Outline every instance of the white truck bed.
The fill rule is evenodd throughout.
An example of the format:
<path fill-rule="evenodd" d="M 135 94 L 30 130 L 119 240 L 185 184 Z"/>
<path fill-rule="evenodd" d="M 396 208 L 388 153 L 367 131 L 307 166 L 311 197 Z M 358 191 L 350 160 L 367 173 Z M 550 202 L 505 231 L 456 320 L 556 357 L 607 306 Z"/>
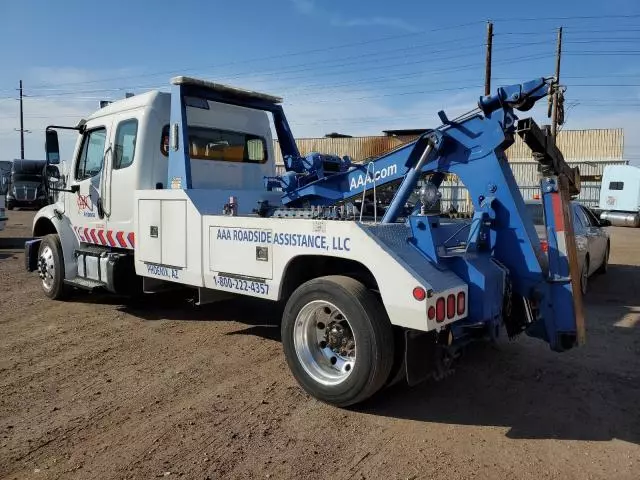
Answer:
<path fill-rule="evenodd" d="M 441 296 L 464 292 L 467 299 L 467 284 L 452 272 L 438 270 L 416 249 L 405 241 L 410 233 L 405 225 L 369 225 L 351 221 L 261 218 L 257 216 L 230 216 L 213 213 L 221 212 L 226 192 L 215 198 L 197 190 L 142 190 L 135 193 L 135 267 L 138 275 L 207 289 L 224 291 L 278 301 L 282 294 L 282 282 L 288 267 L 295 258 L 306 255 L 349 259 L 364 265 L 374 276 L 392 324 L 424 331 L 438 329 L 461 318 L 457 315 L 440 323 L 427 320 L 426 310 Z M 413 296 L 413 290 L 417 285 L 434 294 L 425 301 L 417 301 Z M 250 192 L 242 191 L 239 203 L 247 209 L 256 205 Z"/>

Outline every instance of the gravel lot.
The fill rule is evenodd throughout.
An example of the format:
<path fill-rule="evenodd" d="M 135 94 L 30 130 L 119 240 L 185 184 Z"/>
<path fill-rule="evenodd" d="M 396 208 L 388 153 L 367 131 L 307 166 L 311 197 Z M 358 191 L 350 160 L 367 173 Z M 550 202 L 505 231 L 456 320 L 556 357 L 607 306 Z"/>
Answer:
<path fill-rule="evenodd" d="M 149 297 L 143 305 L 124 305 L 110 297 L 78 295 L 68 302 L 51 302 L 41 293 L 37 276 L 25 273 L 22 251 L 9 248 L 7 237 L 28 237 L 34 212 L 9 211 L 9 223 L 0 240 L 0 478 L 14 479 L 210 478 L 335 479 L 499 478 L 640 479 L 640 229 L 612 228 L 612 264 L 608 275 L 592 279 L 586 303 L 588 345 L 565 354 L 552 353 L 544 343 L 527 337 L 473 349 L 462 361 L 455 375 L 441 383 L 426 383 L 416 388 L 393 387 L 357 409 L 341 410 L 314 401 L 298 388 L 286 367 L 280 346 L 276 311 L 264 303 L 233 301 L 196 308 L 177 296 Z"/>

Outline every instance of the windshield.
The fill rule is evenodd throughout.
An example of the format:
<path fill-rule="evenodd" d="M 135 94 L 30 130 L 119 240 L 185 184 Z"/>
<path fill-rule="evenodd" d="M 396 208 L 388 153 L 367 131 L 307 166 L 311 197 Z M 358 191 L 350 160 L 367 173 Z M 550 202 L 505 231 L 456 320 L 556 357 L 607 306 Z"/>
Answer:
<path fill-rule="evenodd" d="M 526 203 L 526 207 L 531 217 L 534 224 L 538 226 L 544 225 L 544 211 L 542 207 L 542 203 Z"/>
<path fill-rule="evenodd" d="M 17 173 L 13 175 L 13 182 L 40 182 L 42 181 L 42 177 L 41 175 L 33 174 L 17 174 Z"/>

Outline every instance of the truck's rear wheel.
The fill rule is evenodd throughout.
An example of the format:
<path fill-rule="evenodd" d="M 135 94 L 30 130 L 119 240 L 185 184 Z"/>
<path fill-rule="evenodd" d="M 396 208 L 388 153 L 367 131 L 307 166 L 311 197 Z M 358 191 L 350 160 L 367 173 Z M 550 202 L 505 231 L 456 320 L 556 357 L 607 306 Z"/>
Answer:
<path fill-rule="evenodd" d="M 392 328 L 383 307 L 373 294 L 361 283 L 351 278 L 342 276 L 326 276 L 308 281 L 295 290 L 286 304 L 282 324 L 282 340 L 286 359 L 295 378 L 305 391 L 319 400 L 342 407 L 363 401 L 380 389 L 389 376 L 394 356 L 394 338 Z"/>
<path fill-rule="evenodd" d="M 64 283 L 64 262 L 61 244 L 57 234 L 50 234 L 43 237 L 41 242 L 38 255 L 38 273 L 41 279 L 43 291 L 49 298 L 58 300 L 63 299 L 66 295 L 68 290 Z"/>

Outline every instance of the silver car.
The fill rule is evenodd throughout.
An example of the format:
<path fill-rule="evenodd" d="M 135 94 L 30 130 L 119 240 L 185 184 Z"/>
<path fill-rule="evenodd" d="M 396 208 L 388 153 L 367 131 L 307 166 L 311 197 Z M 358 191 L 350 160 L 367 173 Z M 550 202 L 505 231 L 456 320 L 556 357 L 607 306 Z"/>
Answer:
<path fill-rule="evenodd" d="M 588 284 L 588 278 L 595 273 L 607 273 L 610 250 L 610 240 L 608 232 L 605 228 L 609 223 L 598 219 L 589 209 L 574 200 L 571 204 L 574 213 L 573 220 L 574 231 L 576 238 L 576 245 L 578 256 L 578 262 L 581 273 L 581 289 L 583 294 L 587 294 Z M 534 223 L 544 251 L 547 252 L 547 240 L 544 221 L 544 212 L 541 201 L 534 200 L 525 202 L 530 215 Z"/>

